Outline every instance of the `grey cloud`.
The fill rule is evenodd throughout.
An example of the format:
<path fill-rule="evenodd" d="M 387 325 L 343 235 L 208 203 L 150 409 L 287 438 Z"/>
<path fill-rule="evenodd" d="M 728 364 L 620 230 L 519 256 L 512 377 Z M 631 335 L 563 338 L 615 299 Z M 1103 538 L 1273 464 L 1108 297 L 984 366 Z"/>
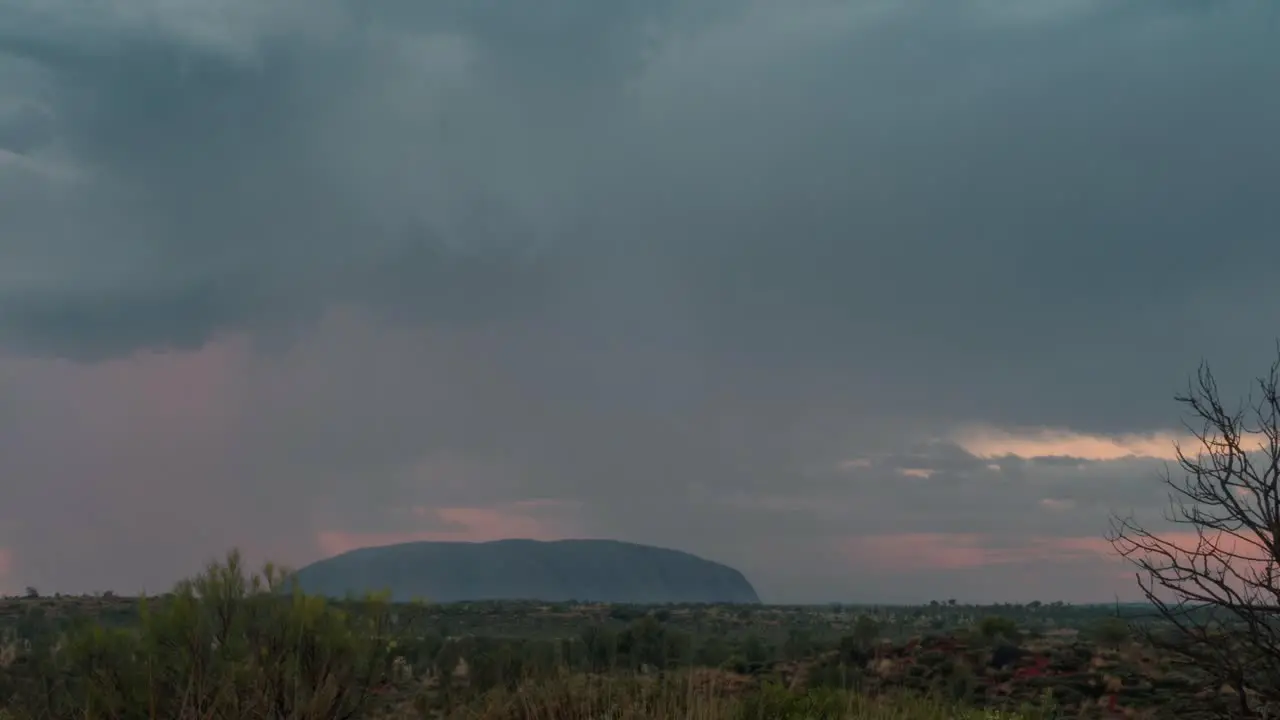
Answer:
<path fill-rule="evenodd" d="M 21 154 L 50 140 L 53 134 L 50 121 L 45 112 L 37 106 L 29 103 L 16 103 L 8 108 L 0 107 L 0 149 Z"/>
<path fill-rule="evenodd" d="M 549 2 L 527 7 L 517 2 L 217 3 L 223 14 L 119 0 L 96 16 L 59 2 L 1 1 L 0 64 L 0 345 L 8 354 L 97 365 L 160 348 L 190 350 L 250 338 L 232 368 L 236 412 L 218 443 L 187 437 L 190 468 L 157 447 L 95 472 L 107 485 L 135 475 L 176 503 L 185 491 L 238 520 L 153 555 L 156 576 L 179 571 L 188 556 L 239 536 L 301 554 L 322 520 L 355 532 L 388 531 L 391 507 L 484 505 L 545 496 L 582 502 L 581 532 L 691 546 L 749 565 L 782 595 L 841 593 L 856 587 L 819 571 L 840 561 L 827 546 L 835 536 L 879 532 L 1102 533 L 1106 507 L 1149 507 L 1148 463 L 974 457 L 934 439 L 959 422 L 1068 427 L 1085 432 L 1153 431 L 1178 421 L 1170 396 L 1203 355 L 1229 377 L 1263 367 L 1274 341 L 1259 331 L 1276 296 L 1266 272 L 1277 258 L 1280 110 L 1269 6 L 1058 2 L 1011 8 L 1000 3 Z M 64 383 L 37 363 L 12 372 L 14 444 L 0 468 L 72 492 L 88 467 L 47 457 L 70 441 L 101 457 L 99 430 L 67 433 L 39 413 Z M 4 535 L 27 567 L 54 567 L 34 517 L 79 517 L 34 488 L 20 496 L 30 521 Z M 102 548 L 143 552 L 154 540 L 116 528 L 130 538 Z M 70 584 L 84 568 L 67 567 L 37 579 Z M 836 472 L 844 459 L 875 455 L 873 467 Z M 129 509 L 103 491 L 104 514 Z M 931 479 L 902 477 L 902 469 L 935 469 Z M 793 576 L 798 552 L 811 580 Z M 885 579 L 903 592 L 918 580 Z"/>
<path fill-rule="evenodd" d="M 677 283 L 678 311 L 694 317 L 698 341 L 716 351 L 748 353 L 765 361 L 782 346 L 805 355 L 775 361 L 854 365 L 868 374 L 903 368 L 962 379 L 976 391 L 934 403 L 959 413 L 991 391 L 995 367 L 1003 386 L 1044 389 L 1040 367 L 1057 358 L 1056 383 L 1085 392 L 1164 353 L 1197 351 L 1169 332 L 1186 326 L 1184 283 L 1235 257 L 1273 218 L 1266 187 L 1277 182 L 1266 128 L 1278 111 L 1273 94 L 1223 90 L 1258 85 L 1267 75 L 1251 54 L 1265 38 L 1242 13 L 1128 12 L 1009 30 L 970 10 L 903 12 L 890 18 L 818 5 L 789 8 L 786 22 L 767 7 L 733 15 L 697 34 L 635 39 L 674 11 L 664 4 L 556 5 L 526 24 L 509 6 L 484 4 L 426 10 L 369 7 L 333 45 L 272 36 L 255 63 L 235 63 L 161 37 L 124 43 L 110 63 L 63 63 L 71 78 L 58 95 L 65 141 L 79 157 L 136 186 L 137 248 L 215 277 L 230 295 L 295 293 L 301 275 L 324 289 L 351 262 L 372 265 L 370 286 L 388 254 L 412 277 L 441 261 L 428 247 L 507 242 L 620 247 L 624 272 L 647 269 L 641 285 Z M 440 55 L 409 56 L 406 45 L 441 43 L 456 36 L 461 70 L 435 88 L 410 61 L 448 62 Z M 1106 366 L 1056 345 L 1063 336 L 1112 346 Z M 591 283 L 582 302 L 628 303 Z M 575 273 L 609 272 L 596 260 L 567 260 Z M 237 325 L 260 309 L 261 300 L 220 320 Z M 1191 251 L 1212 234 L 1220 249 L 1209 259 Z M 984 352 L 1016 331 L 1020 338 L 1000 356 Z M 393 34 L 388 21 L 412 16 L 415 22 Z M 449 311 L 470 303 L 425 298 Z M 1092 52 L 1076 51 L 1087 29 Z M 1015 62 L 1033 49 L 1041 61 Z M 1132 294 L 1144 304 L 1116 306 Z"/>

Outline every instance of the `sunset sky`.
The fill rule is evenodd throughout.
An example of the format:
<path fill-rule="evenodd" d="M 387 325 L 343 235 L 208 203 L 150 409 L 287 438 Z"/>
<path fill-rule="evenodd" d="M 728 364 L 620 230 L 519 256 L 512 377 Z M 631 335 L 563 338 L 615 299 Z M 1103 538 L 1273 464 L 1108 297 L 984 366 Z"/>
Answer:
<path fill-rule="evenodd" d="M 1048 0 L 0 0 L 0 592 L 160 591 L 228 548 L 296 565 L 362 545 L 421 539 L 608 537 L 683 549 L 741 568 L 767 602 L 1132 599 L 1134 579 L 1103 539 L 1112 510 L 1157 523 L 1166 498 L 1158 476 L 1184 429 L 1174 396 L 1206 358 L 1232 400 L 1273 360 L 1280 316 L 1280 2 Z"/>

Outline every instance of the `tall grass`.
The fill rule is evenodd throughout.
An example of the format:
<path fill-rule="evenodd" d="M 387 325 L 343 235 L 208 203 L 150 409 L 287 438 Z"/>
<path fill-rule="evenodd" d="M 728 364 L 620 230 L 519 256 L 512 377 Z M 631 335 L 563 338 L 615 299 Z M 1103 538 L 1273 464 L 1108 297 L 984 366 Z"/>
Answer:
<path fill-rule="evenodd" d="M 713 685 L 701 686 L 690 681 L 688 673 L 657 683 L 635 678 L 599 678 L 567 677 L 554 681 L 545 681 L 516 690 L 491 693 L 481 702 L 445 715 L 450 720 L 1048 720 L 1052 715 L 1050 710 L 1029 708 L 1020 713 L 1003 713 L 962 707 L 944 700 L 903 694 L 872 698 L 841 690 L 795 691 L 773 685 L 745 693 L 730 693 Z"/>

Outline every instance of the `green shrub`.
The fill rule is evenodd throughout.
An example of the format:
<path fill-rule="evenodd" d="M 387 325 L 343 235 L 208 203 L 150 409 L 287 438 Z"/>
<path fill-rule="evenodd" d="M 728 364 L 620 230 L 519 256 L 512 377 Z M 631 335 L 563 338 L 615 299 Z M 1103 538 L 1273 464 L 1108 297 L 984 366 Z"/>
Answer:
<path fill-rule="evenodd" d="M 849 701 L 844 694 L 828 690 L 812 690 L 806 693 L 796 693 L 774 684 L 766 684 L 761 690 L 746 697 L 738 710 L 738 720 L 841 720 L 849 715 Z"/>
<path fill-rule="evenodd" d="M 231 551 L 224 562 L 211 562 L 202 574 L 179 583 L 172 594 L 143 603 L 139 626 L 131 629 L 110 629 L 85 620 L 68 629 L 60 643 L 32 649 L 17 668 L 10 667 L 11 697 L 9 712 L 13 718 L 110 718 L 117 720 L 161 718 L 277 718 L 284 720 L 356 718 L 370 706 L 375 690 L 389 680 L 396 642 L 390 637 L 388 597 L 370 596 L 358 602 L 360 613 L 347 612 L 318 597 L 305 595 L 290 581 L 288 573 L 268 563 L 260 573 L 245 573 L 239 552 Z"/>
<path fill-rule="evenodd" d="M 978 630 L 981 636 L 988 640 L 994 640 L 1002 638 L 1006 640 L 1017 640 L 1019 636 L 1019 630 L 1015 621 L 1011 618 L 999 616 L 987 616 L 981 620 Z"/>

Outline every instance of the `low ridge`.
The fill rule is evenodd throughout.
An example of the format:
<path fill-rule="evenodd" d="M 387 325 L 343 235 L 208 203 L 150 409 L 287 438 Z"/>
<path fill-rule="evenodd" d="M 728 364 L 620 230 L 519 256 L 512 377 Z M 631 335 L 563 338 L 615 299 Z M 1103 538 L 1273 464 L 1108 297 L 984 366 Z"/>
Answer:
<path fill-rule="evenodd" d="M 488 542 L 416 542 L 358 549 L 314 563 L 299 570 L 296 577 L 304 591 L 335 597 L 389 589 L 395 602 L 420 598 L 435 602 L 496 600 L 583 601 L 633 603 L 760 603 L 756 591 L 739 570 L 680 551 L 612 540 L 575 540 L 543 541 L 513 539 Z"/>

